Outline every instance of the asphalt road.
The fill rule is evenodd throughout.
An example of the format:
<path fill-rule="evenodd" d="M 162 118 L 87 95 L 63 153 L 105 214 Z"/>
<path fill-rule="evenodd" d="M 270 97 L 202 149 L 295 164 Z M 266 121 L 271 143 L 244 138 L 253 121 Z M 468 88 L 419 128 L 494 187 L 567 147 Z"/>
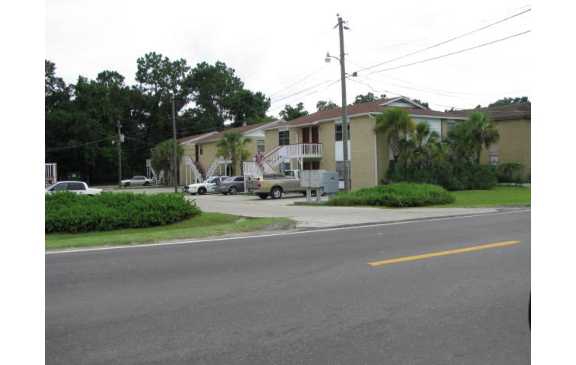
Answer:
<path fill-rule="evenodd" d="M 51 364 L 435 364 L 529 364 L 530 334 L 527 321 L 530 284 L 530 212 L 504 214 L 314 232 L 301 234 L 178 245 L 55 254 L 46 255 L 46 363 Z M 367 263 L 394 258 L 440 252 L 450 255 L 372 266 Z M 469 252 L 449 252 L 454 249 L 508 241 L 520 242 Z"/>

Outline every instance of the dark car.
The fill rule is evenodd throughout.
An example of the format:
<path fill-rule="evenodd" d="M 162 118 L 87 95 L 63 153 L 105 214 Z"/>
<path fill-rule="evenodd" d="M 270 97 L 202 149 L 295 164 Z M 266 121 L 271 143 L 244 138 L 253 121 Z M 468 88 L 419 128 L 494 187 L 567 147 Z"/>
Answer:
<path fill-rule="evenodd" d="M 216 192 L 221 193 L 225 195 L 231 194 L 232 195 L 245 191 L 244 178 L 243 176 L 234 176 L 226 179 L 216 188 Z"/>

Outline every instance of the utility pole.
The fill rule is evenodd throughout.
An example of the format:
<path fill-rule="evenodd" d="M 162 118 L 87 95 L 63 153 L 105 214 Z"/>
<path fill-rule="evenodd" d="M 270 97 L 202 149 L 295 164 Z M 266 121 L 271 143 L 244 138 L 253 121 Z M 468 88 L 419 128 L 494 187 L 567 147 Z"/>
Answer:
<path fill-rule="evenodd" d="M 342 105 L 341 109 L 342 113 L 341 117 L 342 121 L 343 152 L 344 166 L 344 190 L 348 193 L 351 189 L 351 181 L 350 177 L 351 167 L 351 161 L 349 161 L 348 144 L 349 139 L 348 126 L 347 104 L 346 91 L 345 53 L 344 48 L 344 29 L 349 29 L 343 24 L 345 23 L 340 15 L 337 13 L 340 45 L 340 56 L 339 58 L 341 70 L 341 83 Z"/>
<path fill-rule="evenodd" d="M 175 106 L 174 95 L 172 92 L 171 96 L 172 108 L 172 115 L 173 137 L 173 176 L 174 192 L 176 193 L 178 192 L 177 173 L 178 168 L 177 153 L 177 134 L 176 127 Z"/>
<path fill-rule="evenodd" d="M 117 143 L 118 163 L 118 183 L 120 187 L 122 185 L 121 180 L 122 182 L 122 156 L 121 145 L 123 141 L 123 136 L 121 130 L 122 126 L 120 121 L 117 121 L 117 125 L 118 137 Z"/>

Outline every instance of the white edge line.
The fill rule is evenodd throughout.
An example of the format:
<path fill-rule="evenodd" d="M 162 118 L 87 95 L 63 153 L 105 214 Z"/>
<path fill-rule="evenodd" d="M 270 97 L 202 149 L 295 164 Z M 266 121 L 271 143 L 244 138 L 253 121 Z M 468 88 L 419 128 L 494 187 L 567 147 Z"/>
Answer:
<path fill-rule="evenodd" d="M 52 255 L 72 253 L 79 253 L 111 250 L 144 248 L 162 246 L 170 246 L 202 243 L 209 242 L 220 242 L 224 241 L 274 237 L 279 236 L 287 236 L 327 232 L 345 230 L 353 230 L 367 228 L 372 228 L 386 226 L 438 221 L 462 219 L 483 216 L 489 216 L 513 214 L 529 212 L 531 209 L 518 210 L 503 212 L 473 214 L 457 216 L 441 217 L 393 222 L 389 222 L 341 227 L 314 229 L 309 229 L 300 231 L 279 233 L 257 235 L 219 238 L 181 241 L 151 243 L 149 244 L 139 244 L 119 246 L 100 247 L 81 249 L 74 249 L 51 251 L 46 251 L 44 255 Z"/>

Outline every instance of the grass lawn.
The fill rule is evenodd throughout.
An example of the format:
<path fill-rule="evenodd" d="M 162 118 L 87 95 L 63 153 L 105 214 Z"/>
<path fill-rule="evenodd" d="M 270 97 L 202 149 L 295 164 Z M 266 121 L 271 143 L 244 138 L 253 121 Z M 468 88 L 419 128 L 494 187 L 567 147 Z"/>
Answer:
<path fill-rule="evenodd" d="M 146 228 L 138 228 L 74 234 L 66 233 L 55 233 L 46 235 L 45 244 L 46 249 L 53 249 L 76 248 L 97 246 L 124 245 L 192 238 L 198 238 L 228 234 L 256 231 L 268 228 L 289 228 L 293 226 L 293 222 L 286 218 L 248 218 L 232 215 L 217 213 L 202 213 L 201 215 L 176 224 Z"/>
<path fill-rule="evenodd" d="M 454 203 L 443 205 L 439 205 L 436 207 L 482 207 L 505 206 L 529 206 L 530 204 L 531 191 L 529 187 L 499 186 L 489 190 L 473 190 L 450 192 L 456 199 Z"/>

